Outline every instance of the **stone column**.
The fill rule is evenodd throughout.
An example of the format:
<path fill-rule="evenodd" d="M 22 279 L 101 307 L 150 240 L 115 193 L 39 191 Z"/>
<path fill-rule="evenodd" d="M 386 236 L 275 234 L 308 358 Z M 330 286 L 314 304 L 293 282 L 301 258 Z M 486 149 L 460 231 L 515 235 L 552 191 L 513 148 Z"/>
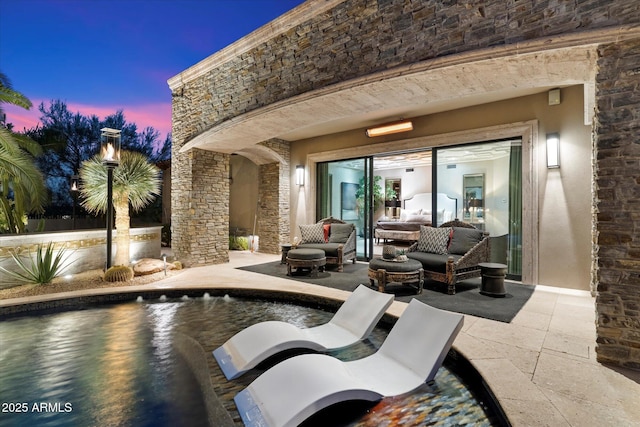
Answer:
<path fill-rule="evenodd" d="M 279 253 L 281 243 L 289 242 L 290 214 L 290 167 L 289 163 L 290 155 L 290 147 L 288 142 L 279 140 L 271 140 L 261 144 L 275 152 L 283 160 L 259 166 L 259 186 L 258 190 L 259 200 L 258 225 L 259 251 L 267 253 Z"/>
<path fill-rule="evenodd" d="M 197 149 L 193 149 L 186 153 L 178 153 L 174 151 L 173 167 L 172 210 L 172 248 L 177 259 L 187 266 L 196 266 L 228 262 L 229 258 L 228 250 L 229 222 L 229 163 L 230 155 Z"/>
<path fill-rule="evenodd" d="M 598 73 L 596 80 L 596 111 L 594 132 L 595 184 L 595 214 L 594 253 L 596 257 L 593 274 L 596 289 L 597 331 L 597 358 L 599 362 L 609 363 L 640 370 L 640 66 L 640 39 L 626 42 L 604 45 L 599 48 Z"/>

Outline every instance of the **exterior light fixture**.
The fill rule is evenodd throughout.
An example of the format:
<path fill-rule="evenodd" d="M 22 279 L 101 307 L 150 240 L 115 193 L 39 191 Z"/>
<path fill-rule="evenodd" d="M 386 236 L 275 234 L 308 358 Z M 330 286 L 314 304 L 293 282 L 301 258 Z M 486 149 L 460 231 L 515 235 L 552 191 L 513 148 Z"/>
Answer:
<path fill-rule="evenodd" d="M 368 137 L 374 137 L 392 134 L 396 133 L 407 132 L 413 130 L 413 126 L 411 121 L 400 121 L 402 122 L 391 123 L 379 126 L 374 127 L 367 129 L 366 133 Z"/>
<path fill-rule="evenodd" d="M 72 229 L 75 230 L 76 226 L 76 208 L 80 182 L 80 177 L 77 175 L 72 175 L 70 179 L 70 192 L 73 200 L 72 215 Z"/>
<path fill-rule="evenodd" d="M 101 156 L 103 163 L 107 165 L 113 164 L 115 168 L 120 162 L 121 146 L 121 130 L 119 130 L 108 128 L 101 128 Z"/>
<path fill-rule="evenodd" d="M 546 144 L 547 164 L 547 168 L 560 168 L 560 149 L 559 145 L 560 141 L 558 133 L 547 134 Z"/>
<path fill-rule="evenodd" d="M 296 185 L 300 186 L 304 186 L 304 180 L 305 170 L 304 165 L 297 165 L 296 168 Z"/>
<path fill-rule="evenodd" d="M 121 131 L 109 128 L 101 128 L 101 150 L 100 154 L 102 158 L 102 163 L 107 167 L 107 199 L 106 222 L 106 246 L 107 250 L 105 271 L 111 267 L 112 255 L 112 242 L 113 216 L 113 170 L 119 165 L 121 152 Z"/>
<path fill-rule="evenodd" d="M 72 175 L 70 179 L 70 192 L 73 194 L 77 194 L 79 190 L 79 176 L 77 175 Z"/>

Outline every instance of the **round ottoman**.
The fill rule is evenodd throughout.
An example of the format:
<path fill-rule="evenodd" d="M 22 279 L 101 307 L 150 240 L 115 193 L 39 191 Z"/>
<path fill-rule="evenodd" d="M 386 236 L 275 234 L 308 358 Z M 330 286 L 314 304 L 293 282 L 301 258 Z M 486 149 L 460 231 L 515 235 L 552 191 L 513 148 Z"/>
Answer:
<path fill-rule="evenodd" d="M 411 259 L 402 262 L 385 260 L 381 258 L 374 258 L 369 262 L 368 273 L 369 280 L 372 287 L 374 286 L 374 281 L 378 281 L 378 292 L 384 292 L 387 283 L 395 282 L 403 284 L 412 285 L 416 288 L 416 294 L 422 293 L 424 280 L 424 273 L 422 265 L 419 261 Z"/>
<path fill-rule="evenodd" d="M 299 249 L 292 249 L 288 251 L 286 259 L 287 267 L 287 275 L 292 276 L 292 268 L 296 268 L 296 272 L 300 269 L 310 269 L 310 277 L 317 278 L 319 269 L 323 270 L 326 263 L 326 259 L 325 252 L 320 249 L 309 249 L 301 248 Z"/>

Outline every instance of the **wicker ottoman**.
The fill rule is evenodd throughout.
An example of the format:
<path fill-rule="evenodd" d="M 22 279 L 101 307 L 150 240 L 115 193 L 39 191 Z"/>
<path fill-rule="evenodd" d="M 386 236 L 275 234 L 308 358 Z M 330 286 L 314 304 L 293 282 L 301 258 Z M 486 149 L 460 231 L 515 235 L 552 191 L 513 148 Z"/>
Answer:
<path fill-rule="evenodd" d="M 372 288 L 374 285 L 374 281 L 378 281 L 378 292 L 384 292 L 387 283 L 395 282 L 410 285 L 415 288 L 417 294 L 422 293 L 424 280 L 424 272 L 421 262 L 411 259 L 403 262 L 389 261 L 379 258 L 375 258 L 370 261 L 368 271 L 368 275 Z"/>
<path fill-rule="evenodd" d="M 300 269 L 310 269 L 310 277 L 317 278 L 319 269 L 322 272 L 326 263 L 325 251 L 318 249 L 291 249 L 287 254 L 286 260 L 287 266 L 287 275 L 292 276 L 292 268 L 296 268 L 296 272 Z"/>

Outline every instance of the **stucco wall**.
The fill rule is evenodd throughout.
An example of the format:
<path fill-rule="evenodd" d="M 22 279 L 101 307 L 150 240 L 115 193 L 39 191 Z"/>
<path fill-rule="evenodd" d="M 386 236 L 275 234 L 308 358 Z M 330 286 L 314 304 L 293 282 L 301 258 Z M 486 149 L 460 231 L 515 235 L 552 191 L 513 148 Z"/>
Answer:
<path fill-rule="evenodd" d="M 412 138 L 426 135 L 434 136 L 466 130 L 535 119 L 539 122 L 538 167 L 534 172 L 538 180 L 538 199 L 540 223 L 538 231 L 539 245 L 538 282 L 542 284 L 566 288 L 590 290 L 591 248 L 591 219 L 589 214 L 591 207 L 591 126 L 583 125 L 583 90 L 582 85 L 561 89 L 562 101 L 560 105 L 548 106 L 548 92 L 414 119 L 414 129 L 411 133 Z M 367 137 L 363 129 L 353 131 L 293 142 L 291 147 L 291 160 L 293 164 L 305 164 L 310 154 L 377 144 Z M 298 224 L 312 222 L 315 218 L 313 205 L 300 205 L 300 200 L 315 200 L 315 187 L 307 186 L 299 191 L 306 193 L 304 199 L 295 191 L 291 198 L 292 213 L 292 234 L 296 233 Z M 561 153 L 562 165 L 560 169 L 552 170 L 546 168 L 545 149 L 546 133 L 559 132 L 561 136 Z M 382 138 L 385 143 L 396 141 L 401 144 L 405 137 L 402 133 Z"/>
<path fill-rule="evenodd" d="M 256 214 L 258 195 L 258 166 L 250 160 L 242 156 L 231 156 L 230 163 L 230 169 L 231 173 L 229 211 L 230 215 L 230 233 L 234 234 L 237 228 L 241 229 L 242 233 L 238 235 L 250 234 L 253 232 L 254 218 Z"/>
<path fill-rule="evenodd" d="M 62 273 L 72 274 L 94 269 L 103 269 L 106 262 L 106 230 L 88 230 L 42 233 L 33 233 L 17 235 L 0 235 L 0 266 L 12 271 L 20 271 L 10 253 L 17 253 L 25 257 L 29 255 L 34 258 L 38 244 L 46 248 L 50 241 L 54 246 L 54 257 L 58 252 L 60 248 L 66 248 L 65 256 L 67 268 Z M 161 226 L 156 227 L 130 228 L 130 252 L 131 260 L 146 258 L 161 258 Z M 17 282 L 4 274 L 0 274 L 0 288 L 15 286 Z M 116 240 L 117 231 L 113 230 L 113 239 L 112 256 L 114 257 L 117 249 Z M 26 261 L 28 266 L 30 261 Z"/>

